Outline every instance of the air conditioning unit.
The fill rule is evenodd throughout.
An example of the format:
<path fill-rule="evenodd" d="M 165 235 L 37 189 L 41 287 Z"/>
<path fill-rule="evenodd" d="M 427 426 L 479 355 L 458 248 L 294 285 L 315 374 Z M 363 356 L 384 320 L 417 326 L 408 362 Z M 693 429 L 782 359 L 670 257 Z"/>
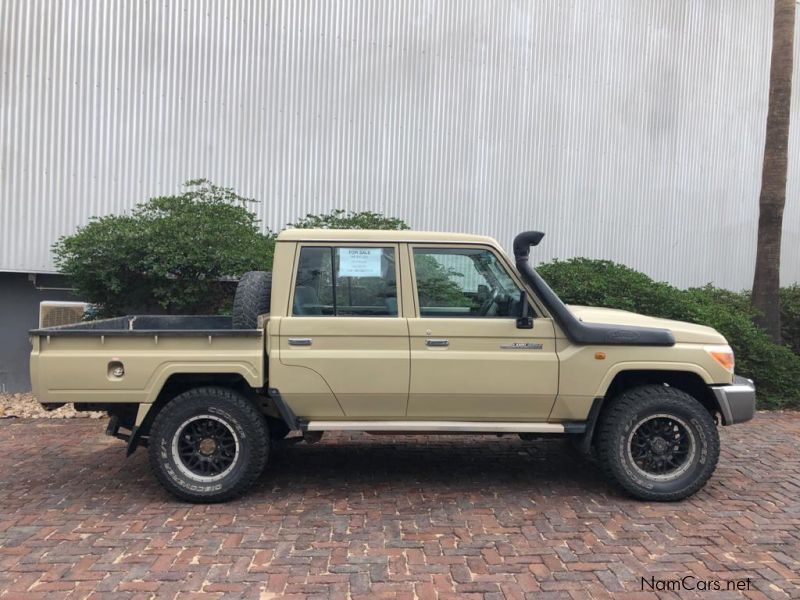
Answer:
<path fill-rule="evenodd" d="M 82 302 L 56 301 L 40 301 L 39 322 L 39 328 L 52 327 L 82 322 L 90 304 Z"/>

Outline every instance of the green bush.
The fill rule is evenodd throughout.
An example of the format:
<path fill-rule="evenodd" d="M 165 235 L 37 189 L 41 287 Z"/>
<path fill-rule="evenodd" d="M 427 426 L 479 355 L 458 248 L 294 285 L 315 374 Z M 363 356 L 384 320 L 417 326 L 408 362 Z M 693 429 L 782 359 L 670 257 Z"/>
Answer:
<path fill-rule="evenodd" d="M 354 229 L 377 230 L 408 230 L 409 226 L 402 219 L 390 217 L 369 211 L 358 212 L 346 211 L 342 209 L 335 209 L 328 213 L 320 214 L 308 214 L 294 223 L 290 223 L 287 227 L 306 229 L 312 228 L 331 229 Z"/>
<path fill-rule="evenodd" d="M 749 294 L 732 292 L 710 286 L 681 290 L 663 282 L 655 282 L 644 274 L 614 262 L 578 258 L 565 261 L 556 261 L 538 266 L 537 270 L 567 304 L 602 306 L 632 311 L 658 317 L 682 320 L 711 326 L 725 336 L 736 353 L 736 373 L 756 381 L 760 408 L 800 407 L 800 357 L 788 347 L 774 344 L 766 333 L 753 323 L 754 312 L 750 305 Z"/>
<path fill-rule="evenodd" d="M 203 179 L 186 182 L 184 193 L 174 196 L 158 197 L 137 205 L 129 215 L 112 215 L 93 219 L 74 234 L 60 238 L 53 248 L 56 266 L 69 277 L 78 294 L 98 307 L 98 317 L 113 316 L 135 312 L 148 313 L 194 314 L 224 312 L 229 308 L 236 283 L 226 280 L 250 270 L 270 269 L 275 236 L 262 233 L 255 215 L 247 207 L 255 201 L 238 196 L 230 189 L 217 186 Z"/>
<path fill-rule="evenodd" d="M 107 317 L 135 313 L 199 314 L 229 312 L 236 285 L 235 278 L 250 270 L 267 270 L 271 268 L 276 236 L 270 232 L 262 233 L 256 215 L 247 208 L 256 200 L 241 197 L 231 189 L 218 186 L 202 178 L 185 183 L 185 192 L 177 196 L 158 197 L 137 205 L 130 215 L 115 215 L 93 218 L 73 235 L 61 237 L 53 247 L 55 262 L 61 272 L 68 276 L 77 293 L 97 307 L 96 317 Z M 299 228 L 372 229 L 409 230 L 405 221 L 372 212 L 349 212 L 337 209 L 325 214 L 310 214 L 289 226 Z"/>
<path fill-rule="evenodd" d="M 791 348 L 796 353 L 800 354 L 800 285 L 795 284 L 793 286 L 782 288 L 780 293 L 781 305 L 781 312 L 782 334 L 783 342 Z"/>
<path fill-rule="evenodd" d="M 749 294 L 737 294 L 716 288 L 706 287 L 687 290 L 697 308 L 698 316 L 692 321 L 712 326 L 725 336 L 736 353 L 736 372 L 754 380 L 757 385 L 760 408 L 800 407 L 800 357 L 787 346 L 775 344 L 764 330 L 754 324 L 752 319 L 754 312 L 750 305 Z"/>
<path fill-rule="evenodd" d="M 576 258 L 566 261 L 556 260 L 550 263 L 537 266 L 537 270 L 566 304 L 609 307 L 672 319 L 687 320 L 692 316 L 692 305 L 684 301 L 681 291 L 665 283 L 655 282 L 647 276 L 626 266 L 609 261 Z"/>

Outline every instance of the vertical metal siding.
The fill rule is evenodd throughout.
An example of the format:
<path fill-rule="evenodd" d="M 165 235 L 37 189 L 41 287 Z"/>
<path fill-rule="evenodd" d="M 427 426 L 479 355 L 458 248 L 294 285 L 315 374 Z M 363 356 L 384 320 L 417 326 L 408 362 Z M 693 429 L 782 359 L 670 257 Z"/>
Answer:
<path fill-rule="evenodd" d="M 184 180 L 204 176 L 262 201 L 258 210 L 265 225 L 275 230 L 303 215 L 338 208 L 379 211 L 404 218 L 415 228 L 492 234 L 507 246 L 517 231 L 534 227 L 548 232 L 537 259 L 581 255 L 615 259 L 682 286 L 711 282 L 735 289 L 749 286 L 752 274 L 767 101 L 772 2 L 597 0 L 529 2 L 354 2 L 177 0 L 169 2 L 7 0 L 0 5 L 0 270 L 52 271 L 49 245 L 94 215 L 118 213 L 151 196 L 175 192 Z M 800 279 L 799 237 L 800 149 L 797 94 L 791 149 L 794 158 L 786 217 L 784 281 Z"/>
<path fill-rule="evenodd" d="M 784 284 L 800 282 L 800 5 L 796 9 L 796 19 L 794 43 L 793 84 L 789 147 L 789 161 L 786 205 L 784 215 L 784 222 L 781 253 L 781 282 Z"/>

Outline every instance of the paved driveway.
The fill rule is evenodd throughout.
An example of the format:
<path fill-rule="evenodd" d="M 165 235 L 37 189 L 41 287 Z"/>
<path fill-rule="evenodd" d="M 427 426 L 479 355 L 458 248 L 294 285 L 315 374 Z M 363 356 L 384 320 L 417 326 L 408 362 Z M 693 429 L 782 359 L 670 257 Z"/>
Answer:
<path fill-rule="evenodd" d="M 595 464 L 574 454 L 560 441 L 523 442 L 511 437 L 384 437 L 333 435 L 314 446 L 299 444 L 276 449 L 264 478 L 246 498 L 223 505 L 194 506 L 174 501 L 151 478 L 144 450 L 125 460 L 123 443 L 103 436 L 103 423 L 96 421 L 0 420 L 0 597 L 188 597 L 203 591 L 230 597 L 382 597 L 413 598 L 633 597 L 652 598 L 669 596 L 649 591 L 678 585 L 667 580 L 691 576 L 683 582 L 690 588 L 706 581 L 750 587 L 746 597 L 800 597 L 800 413 L 760 415 L 752 424 L 723 429 L 723 455 L 713 481 L 692 499 L 676 504 L 648 504 L 626 499 L 602 480 Z M 721 597 L 683 590 L 683 596 Z M 742 598 L 739 591 L 721 595 Z"/>

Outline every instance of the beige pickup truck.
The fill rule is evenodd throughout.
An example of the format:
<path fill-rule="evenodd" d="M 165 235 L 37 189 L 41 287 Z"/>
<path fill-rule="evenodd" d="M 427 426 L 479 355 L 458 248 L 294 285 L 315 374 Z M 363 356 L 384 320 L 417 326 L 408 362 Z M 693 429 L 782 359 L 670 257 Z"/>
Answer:
<path fill-rule="evenodd" d="M 128 453 L 147 445 L 153 470 L 166 489 L 182 499 L 199 502 L 223 501 L 243 493 L 263 472 L 272 443 L 297 430 L 307 442 L 317 441 L 324 431 L 517 434 L 524 438 L 561 435 L 595 457 L 613 481 L 634 497 L 651 500 L 679 500 L 699 490 L 714 472 L 719 454 L 718 424 L 729 425 L 753 418 L 756 392 L 751 381 L 734 376 L 734 355 L 722 335 L 708 327 L 602 308 L 565 306 L 529 264 L 529 252 L 544 236 L 538 232 L 521 233 L 515 240 L 512 261 L 492 238 L 471 235 L 398 231 L 288 230 L 278 235 L 272 272 L 249 272 L 239 282 L 232 316 L 129 316 L 32 331 L 31 374 L 35 393 L 46 408 L 72 402 L 78 410 L 105 410 L 111 417 L 107 432 L 126 441 Z"/>

